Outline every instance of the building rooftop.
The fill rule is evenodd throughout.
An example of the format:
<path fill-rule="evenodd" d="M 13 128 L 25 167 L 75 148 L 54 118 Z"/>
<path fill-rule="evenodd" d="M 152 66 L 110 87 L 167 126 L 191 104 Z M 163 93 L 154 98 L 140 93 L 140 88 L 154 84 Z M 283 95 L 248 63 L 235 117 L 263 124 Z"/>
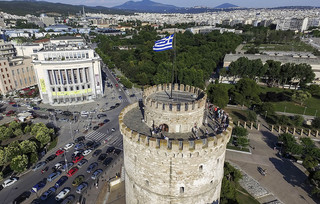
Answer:
<path fill-rule="evenodd" d="M 162 131 L 161 133 L 155 134 L 157 133 L 152 134 L 152 129 L 146 125 L 146 124 L 143 119 L 143 109 L 142 109 L 138 107 L 131 110 L 125 114 L 123 121 L 126 126 L 130 129 L 139 133 L 145 135 L 149 137 L 160 138 L 164 138 L 166 137 L 170 139 L 176 139 L 193 140 L 197 138 L 195 134 L 190 130 L 190 132 L 186 133 L 170 133 Z M 205 113 L 204 116 L 207 120 L 207 125 L 201 124 L 197 136 L 200 138 L 213 137 L 221 133 L 223 129 L 222 127 L 220 128 L 221 123 L 217 120 Z M 206 135 L 206 128 L 208 131 L 208 135 Z M 217 131 L 215 131 L 215 128 L 217 128 Z"/>

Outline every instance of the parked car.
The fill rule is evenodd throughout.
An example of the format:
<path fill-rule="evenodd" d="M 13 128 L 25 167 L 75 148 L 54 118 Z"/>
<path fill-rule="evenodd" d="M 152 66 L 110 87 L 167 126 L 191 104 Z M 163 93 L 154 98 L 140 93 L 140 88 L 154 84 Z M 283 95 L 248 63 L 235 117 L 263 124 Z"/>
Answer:
<path fill-rule="evenodd" d="M 75 198 L 75 196 L 74 195 L 70 195 L 64 199 L 61 203 L 62 204 L 71 204 Z"/>
<path fill-rule="evenodd" d="M 34 110 L 40 110 L 40 107 L 34 106 L 36 107 L 33 107 Z"/>
<path fill-rule="evenodd" d="M 60 149 L 56 151 L 56 156 L 58 156 L 64 153 L 64 150 Z"/>
<path fill-rule="evenodd" d="M 50 182 L 56 179 L 61 173 L 61 171 L 57 171 L 52 173 L 48 176 L 47 181 Z"/>
<path fill-rule="evenodd" d="M 99 118 L 103 117 L 107 117 L 107 114 L 98 114 L 97 117 Z"/>
<path fill-rule="evenodd" d="M 42 161 L 43 162 L 39 162 L 31 169 L 34 171 L 35 171 L 46 165 L 46 162 Z"/>
<path fill-rule="evenodd" d="M 116 147 L 111 146 L 109 148 L 108 146 L 106 153 L 109 154 L 114 152 L 115 148 Z"/>
<path fill-rule="evenodd" d="M 7 112 L 6 115 L 6 116 L 10 116 L 16 113 L 15 112 L 14 110 L 11 110 Z"/>
<path fill-rule="evenodd" d="M 77 143 L 81 142 L 85 140 L 85 136 L 81 136 L 75 139 L 75 143 Z"/>
<path fill-rule="evenodd" d="M 91 163 L 87 169 L 87 173 L 91 173 L 98 165 L 98 163 L 96 162 L 92 162 L 94 163 Z"/>
<path fill-rule="evenodd" d="M 73 159 L 73 163 L 77 163 L 83 159 L 84 157 L 82 154 L 81 156 L 77 156 Z"/>
<path fill-rule="evenodd" d="M 107 154 L 102 154 L 98 157 L 98 161 L 101 162 L 107 157 Z"/>
<path fill-rule="evenodd" d="M 84 159 L 83 159 L 77 164 L 77 168 L 78 166 L 80 168 L 88 162 L 88 160 Z"/>
<path fill-rule="evenodd" d="M 112 162 L 113 158 L 109 157 L 105 159 L 103 163 L 103 165 L 107 166 Z"/>
<path fill-rule="evenodd" d="M 73 181 L 72 184 L 73 186 L 77 186 L 81 183 L 83 182 L 85 177 L 82 175 L 77 176 Z"/>
<path fill-rule="evenodd" d="M 74 164 L 73 162 L 69 162 L 69 163 L 63 165 L 61 168 L 62 171 L 66 171 L 66 170 L 71 168 Z"/>
<path fill-rule="evenodd" d="M 64 111 L 60 114 L 67 116 L 71 116 L 72 114 L 72 112 L 68 111 Z"/>
<path fill-rule="evenodd" d="M 70 191 L 71 189 L 69 187 L 65 187 L 65 188 L 61 190 L 57 196 L 55 198 L 56 201 L 60 201 L 66 197 Z"/>
<path fill-rule="evenodd" d="M 91 177 L 91 179 L 96 180 L 100 175 L 103 171 L 102 169 L 98 169 L 95 171 L 94 172 Z"/>
<path fill-rule="evenodd" d="M 45 200 L 46 200 L 55 193 L 56 189 L 55 187 L 52 187 L 50 188 L 46 191 L 40 196 L 40 199 L 44 201 Z"/>
<path fill-rule="evenodd" d="M 89 149 L 93 150 L 99 147 L 101 144 L 99 141 L 95 141 L 91 148 Z"/>
<path fill-rule="evenodd" d="M 78 150 L 84 147 L 84 144 L 83 143 L 79 143 L 75 145 L 75 150 Z"/>
<path fill-rule="evenodd" d="M 93 151 L 90 149 L 85 150 L 82 154 L 84 156 L 90 155 L 89 154 Z"/>
<path fill-rule="evenodd" d="M 31 194 L 31 193 L 30 191 L 26 191 L 24 192 L 17 197 L 13 202 L 13 204 L 19 204 L 23 202 L 29 198 Z"/>
<path fill-rule="evenodd" d="M 94 142 L 92 141 L 88 141 L 85 146 L 86 146 L 87 149 L 92 147 L 94 144 Z"/>
<path fill-rule="evenodd" d="M 57 169 L 57 170 L 61 168 L 62 168 L 63 165 L 65 165 L 65 161 L 61 161 L 59 162 L 56 164 L 55 164 L 53 168 Z"/>
<path fill-rule="evenodd" d="M 117 149 L 117 147 L 114 151 L 115 156 L 116 155 L 118 155 L 123 151 L 121 149 Z"/>
<path fill-rule="evenodd" d="M 64 184 L 68 179 L 68 177 L 67 176 L 63 176 L 55 183 L 55 187 L 58 188 Z"/>
<path fill-rule="evenodd" d="M 101 127 L 106 123 L 99 123 L 98 126 Z"/>
<path fill-rule="evenodd" d="M 47 181 L 48 180 L 44 179 L 40 181 L 32 187 L 31 192 L 36 193 L 37 192 L 46 186 Z"/>
<path fill-rule="evenodd" d="M 45 161 L 48 163 L 49 162 L 55 159 L 57 157 L 54 153 L 54 155 L 50 155 L 48 158 L 47 157 Z"/>
<path fill-rule="evenodd" d="M 94 151 L 92 155 L 94 157 L 98 156 L 102 151 L 101 149 L 98 149 Z"/>
<path fill-rule="evenodd" d="M 19 180 L 18 179 L 17 177 L 13 177 L 11 178 L 10 178 L 4 181 L 3 185 L 2 183 L 3 188 L 5 188 L 12 185 Z"/>
<path fill-rule="evenodd" d="M 41 170 L 41 172 L 42 174 L 48 171 L 49 167 L 47 166 Z"/>
<path fill-rule="evenodd" d="M 95 130 L 99 129 L 100 126 L 95 126 L 94 125 L 93 130 Z"/>
<path fill-rule="evenodd" d="M 111 120 L 107 119 L 105 119 L 103 122 L 106 124 L 107 123 Z"/>
<path fill-rule="evenodd" d="M 76 193 L 80 194 L 88 187 L 88 183 L 84 182 L 82 182 L 76 189 Z"/>
<path fill-rule="evenodd" d="M 64 148 L 66 150 L 67 150 L 74 146 L 74 143 L 69 143 L 65 145 Z"/>
<path fill-rule="evenodd" d="M 68 171 L 67 176 L 70 177 L 76 173 L 79 169 L 78 167 L 74 167 Z"/>

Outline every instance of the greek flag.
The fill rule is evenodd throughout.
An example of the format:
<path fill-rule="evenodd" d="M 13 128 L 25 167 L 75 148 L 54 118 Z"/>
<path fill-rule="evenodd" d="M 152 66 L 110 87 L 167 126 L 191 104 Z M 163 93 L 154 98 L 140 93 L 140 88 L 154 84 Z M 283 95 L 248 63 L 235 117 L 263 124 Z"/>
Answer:
<path fill-rule="evenodd" d="M 153 50 L 157 52 L 160 51 L 168 50 L 173 48 L 172 43 L 174 34 L 173 34 L 169 36 L 161 39 L 155 42 L 155 45 L 153 46 Z"/>

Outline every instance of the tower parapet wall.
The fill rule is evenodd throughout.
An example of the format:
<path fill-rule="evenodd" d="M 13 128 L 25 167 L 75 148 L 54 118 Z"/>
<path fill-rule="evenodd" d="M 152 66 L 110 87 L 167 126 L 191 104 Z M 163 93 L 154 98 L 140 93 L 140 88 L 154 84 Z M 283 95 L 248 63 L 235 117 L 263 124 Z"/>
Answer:
<path fill-rule="evenodd" d="M 150 137 L 132 130 L 123 122 L 126 114 L 131 110 L 138 107 L 138 103 L 134 103 L 124 108 L 119 116 L 119 121 L 120 131 L 123 135 L 124 157 L 126 184 L 126 200 L 128 204 L 135 203 L 185 203 L 189 204 L 202 203 L 211 203 L 215 201 L 219 201 L 225 155 L 226 145 L 231 137 L 232 127 L 232 121 L 229 116 L 229 126 L 223 133 L 213 137 L 209 137 L 202 139 L 188 140 L 172 139 L 169 140 Z"/>
<path fill-rule="evenodd" d="M 174 84 L 174 91 L 187 92 L 191 93 L 195 95 L 195 100 L 192 102 L 175 102 L 177 101 L 170 102 L 166 102 L 158 101 L 149 97 L 149 96 L 158 92 L 169 91 L 171 90 L 171 84 L 163 84 L 159 85 L 155 85 L 151 87 L 145 89 L 143 93 L 143 100 L 145 107 L 145 112 L 144 119 L 146 123 L 151 128 L 153 125 L 158 126 L 162 124 L 166 124 L 169 128 L 168 133 L 183 133 L 190 132 L 192 127 L 196 124 L 201 125 L 203 121 L 203 116 L 207 97 L 206 93 L 202 90 L 196 87 L 185 85 Z"/>

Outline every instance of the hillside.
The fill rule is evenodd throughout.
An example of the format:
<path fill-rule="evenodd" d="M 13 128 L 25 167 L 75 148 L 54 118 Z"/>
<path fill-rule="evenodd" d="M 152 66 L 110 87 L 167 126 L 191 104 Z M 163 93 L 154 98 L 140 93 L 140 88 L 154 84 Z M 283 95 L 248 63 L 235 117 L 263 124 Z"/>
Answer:
<path fill-rule="evenodd" d="M 152 0 L 143 0 L 138 2 L 130 1 L 124 3 L 124 4 L 117 6 L 116 6 L 112 8 L 127 10 L 141 11 L 150 12 L 164 12 L 173 11 L 180 7 L 178 7 L 171 5 L 164 4 L 151 1 Z"/>
<path fill-rule="evenodd" d="M 225 3 L 220 5 L 214 8 L 218 9 L 226 9 L 235 8 L 239 8 L 239 6 L 228 3 Z"/>
<path fill-rule="evenodd" d="M 58 13 L 62 15 L 75 14 L 79 12 L 81 10 L 82 12 L 82 5 L 74 5 L 58 3 L 53 3 L 42 1 L 37 1 L 39 2 L 33 1 L 0 1 L 0 11 L 2 11 L 11 14 L 19 15 L 23 16 L 27 14 L 32 14 L 38 16 L 42 13 Z M 121 10 L 111 8 L 103 7 L 92 7 L 84 6 L 86 12 L 92 12 L 99 13 L 99 12 L 107 14 L 130 14 L 129 12 Z"/>

